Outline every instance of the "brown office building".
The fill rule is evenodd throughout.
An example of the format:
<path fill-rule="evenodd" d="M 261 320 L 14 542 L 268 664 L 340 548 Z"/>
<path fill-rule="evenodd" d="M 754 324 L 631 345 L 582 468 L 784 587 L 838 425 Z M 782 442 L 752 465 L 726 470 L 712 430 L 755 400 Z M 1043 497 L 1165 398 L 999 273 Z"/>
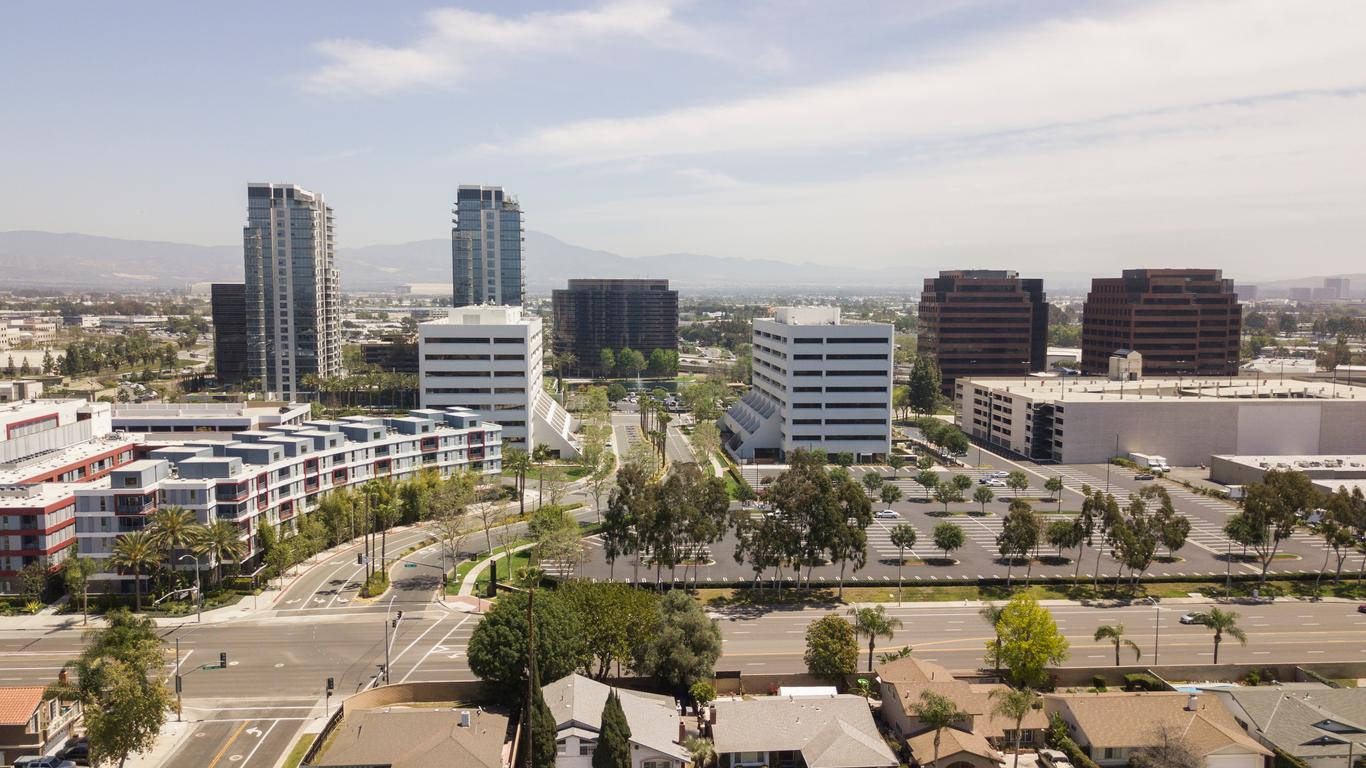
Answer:
<path fill-rule="evenodd" d="M 1223 278 L 1221 270 L 1207 269 L 1125 269 L 1121 278 L 1095 278 L 1083 309 L 1082 354 L 1083 374 L 1107 375 L 1109 355 L 1124 348 L 1142 353 L 1144 376 L 1203 375 L 1208 376 L 1237 375 L 1240 346 L 1241 308 L 1232 280 Z"/>
<path fill-rule="evenodd" d="M 1019 376 L 1045 369 L 1046 363 L 1048 306 L 1041 279 L 1020 279 L 1017 272 L 1001 270 L 954 270 L 940 272 L 938 277 L 925 279 L 919 307 L 919 351 L 935 359 L 941 373 L 944 391 L 952 395 L 955 378 L 967 376 Z"/>
<path fill-rule="evenodd" d="M 670 289 L 666 279 L 570 279 L 566 289 L 555 289 L 552 294 L 554 329 L 553 351 L 559 357 L 571 352 L 576 361 L 572 369 L 580 375 L 607 375 L 612 372 L 600 370 L 600 349 L 609 348 L 616 352 L 628 347 L 648 358 L 654 349 L 677 351 L 678 293 Z"/>

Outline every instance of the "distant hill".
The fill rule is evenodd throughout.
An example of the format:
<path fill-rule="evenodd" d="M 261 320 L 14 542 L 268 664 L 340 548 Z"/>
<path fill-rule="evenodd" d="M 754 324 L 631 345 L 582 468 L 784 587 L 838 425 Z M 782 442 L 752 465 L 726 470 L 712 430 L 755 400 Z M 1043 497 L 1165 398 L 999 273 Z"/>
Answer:
<path fill-rule="evenodd" d="M 691 292 L 746 291 L 773 293 L 788 291 L 819 291 L 833 294 L 865 291 L 918 293 L 922 279 L 942 266 L 910 263 L 879 269 L 678 253 L 635 258 L 573 245 L 541 232 L 530 231 L 525 234 L 528 290 L 543 294 L 574 277 L 668 277 L 674 287 Z M 4 286 L 120 290 L 183 288 L 195 282 L 242 280 L 241 246 L 206 246 L 154 241 L 128 240 L 70 233 L 14 231 L 0 233 L 0 271 Z M 395 244 L 338 249 L 337 264 L 344 290 L 388 290 L 405 283 L 450 283 L 451 241 L 443 238 Z M 1048 291 L 1076 293 L 1086 287 L 1090 277 L 1081 273 L 1026 274 L 1045 278 Z"/>

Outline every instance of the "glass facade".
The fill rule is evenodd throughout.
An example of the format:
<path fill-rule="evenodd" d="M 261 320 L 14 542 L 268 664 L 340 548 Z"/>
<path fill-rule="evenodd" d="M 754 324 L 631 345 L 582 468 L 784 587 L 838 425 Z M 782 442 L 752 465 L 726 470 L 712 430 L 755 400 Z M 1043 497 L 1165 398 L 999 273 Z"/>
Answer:
<path fill-rule="evenodd" d="M 501 187 L 463 186 L 458 189 L 452 233 L 453 306 L 464 306 L 476 304 L 521 305 L 525 283 L 521 209 L 515 198 L 506 197 Z"/>

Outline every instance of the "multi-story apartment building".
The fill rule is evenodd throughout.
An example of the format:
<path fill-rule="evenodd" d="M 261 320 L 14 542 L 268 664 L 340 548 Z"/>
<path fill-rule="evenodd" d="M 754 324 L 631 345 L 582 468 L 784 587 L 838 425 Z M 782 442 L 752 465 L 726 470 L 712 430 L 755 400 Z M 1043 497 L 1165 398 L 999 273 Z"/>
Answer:
<path fill-rule="evenodd" d="M 214 283 L 211 287 L 211 307 L 214 336 L 214 353 L 215 377 L 221 384 L 238 383 L 247 379 L 248 365 L 248 343 L 246 317 L 246 285 L 241 283 Z"/>
<path fill-rule="evenodd" d="M 837 307 L 778 307 L 773 318 L 754 320 L 752 335 L 753 369 L 751 390 L 723 416 L 725 448 L 739 459 L 779 460 L 798 447 L 831 453 L 852 452 L 864 461 L 891 452 L 893 325 L 880 323 L 843 323 Z"/>
<path fill-rule="evenodd" d="M 315 510 L 325 492 L 383 477 L 401 479 L 430 468 L 444 476 L 462 470 L 484 473 L 501 472 L 501 428 L 464 409 L 413 410 L 408 416 L 382 418 L 358 416 L 334 420 L 310 420 L 297 425 L 280 425 L 235 433 L 227 440 L 159 440 L 148 434 L 139 445 L 139 459 L 112 471 L 107 479 L 75 489 L 76 538 L 82 555 L 98 559 L 109 558 L 118 535 L 143 528 L 154 511 L 162 505 L 177 505 L 193 512 L 201 524 L 225 519 L 237 525 L 248 550 L 244 562 L 258 556 L 255 535 L 262 525 L 281 525 L 287 534 L 297 529 L 297 517 Z M 106 572 L 99 577 L 124 592 L 133 590 L 129 576 Z"/>
<path fill-rule="evenodd" d="M 1083 308 L 1082 367 L 1084 375 L 1107 375 L 1110 355 L 1120 350 L 1133 350 L 1142 353 L 1145 376 L 1199 375 L 1204 376 L 1236 376 L 1240 351 L 1241 307 L 1231 279 L 1224 279 L 1220 270 L 1208 269 L 1125 269 L 1121 278 L 1095 278 Z"/>
<path fill-rule="evenodd" d="M 245 273 L 245 317 L 248 348 L 247 376 L 258 381 L 262 390 L 291 400 L 298 392 L 300 379 L 305 375 L 332 376 L 341 373 L 338 275 L 334 263 L 333 210 L 325 204 L 323 196 L 291 184 L 249 184 L 247 222 L 243 230 Z"/>
<path fill-rule="evenodd" d="M 542 386 L 543 366 L 543 324 L 541 318 L 524 314 L 519 306 L 468 306 L 452 309 L 448 317 L 418 324 L 419 383 L 422 407 L 464 407 L 476 411 L 481 417 L 503 426 L 505 443 L 527 450 L 542 444 L 564 456 L 578 455 L 581 446 L 574 434 L 576 422 Z"/>
<path fill-rule="evenodd" d="M 23 568 L 35 562 L 55 571 L 73 550 L 75 540 L 74 490 L 86 483 L 97 482 L 118 467 L 135 460 L 135 441 L 112 433 L 109 404 L 72 400 L 35 400 L 0 405 L 0 592 L 18 592 L 21 587 L 18 577 Z"/>
<path fill-rule="evenodd" d="M 1031 372 L 1044 370 L 1047 364 L 1047 336 L 1048 306 L 1041 279 L 1021 279 L 1016 272 L 1001 270 L 954 270 L 941 272 L 937 278 L 926 278 L 920 301 L 918 349 L 935 360 L 940 370 L 945 394 L 952 394 L 954 379 L 963 376 L 1025 375 Z"/>
<path fill-rule="evenodd" d="M 523 304 L 525 262 L 523 250 L 523 222 L 520 203 L 497 186 L 463 185 L 458 188 L 452 230 L 453 306 L 485 304 L 514 306 Z"/>
<path fill-rule="evenodd" d="M 670 289 L 666 279 L 570 279 L 567 288 L 552 291 L 554 327 L 553 350 L 559 360 L 570 354 L 575 361 L 571 369 L 580 375 L 598 376 L 612 374 L 601 366 L 601 350 L 610 349 L 615 353 L 626 347 L 635 350 L 648 358 L 654 349 L 677 351 L 678 309 L 678 292 Z"/>

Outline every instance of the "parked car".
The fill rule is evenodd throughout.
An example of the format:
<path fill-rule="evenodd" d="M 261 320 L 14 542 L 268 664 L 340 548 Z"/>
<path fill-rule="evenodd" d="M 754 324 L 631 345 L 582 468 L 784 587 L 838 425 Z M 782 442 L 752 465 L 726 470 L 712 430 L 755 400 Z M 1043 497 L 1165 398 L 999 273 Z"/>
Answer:
<path fill-rule="evenodd" d="M 69 741 L 63 749 L 59 751 L 58 756 L 63 759 L 73 761 L 78 765 L 85 766 L 89 766 L 89 748 L 88 741 L 85 738 Z"/>
<path fill-rule="evenodd" d="M 1059 750 L 1049 749 L 1040 749 L 1037 754 L 1037 763 L 1044 768 L 1072 768 L 1072 765 L 1065 754 Z"/>
<path fill-rule="evenodd" d="M 14 764 L 14 768 L 77 768 L 76 763 L 70 760 L 66 760 L 55 756 L 25 756 L 17 759 Z"/>
<path fill-rule="evenodd" d="M 889 509 L 882 509 L 884 510 L 879 510 L 875 513 L 875 517 L 879 519 L 901 519 L 898 513 Z"/>
<path fill-rule="evenodd" d="M 1009 477 L 1009 472 L 1005 471 L 996 471 L 991 473 L 990 477 L 995 478 L 1005 478 Z"/>
<path fill-rule="evenodd" d="M 991 478 L 986 481 L 985 485 L 992 487 L 1006 487 L 1007 485 L 1005 481 L 997 478 Z"/>
<path fill-rule="evenodd" d="M 1155 480 L 1155 475 L 1148 473 L 1140 473 L 1134 475 L 1134 480 L 1145 481 L 1150 481 Z"/>
<path fill-rule="evenodd" d="M 1202 614 L 1194 612 L 1190 612 L 1183 614 L 1179 619 L 1180 624 L 1197 624 L 1201 623 Z"/>

